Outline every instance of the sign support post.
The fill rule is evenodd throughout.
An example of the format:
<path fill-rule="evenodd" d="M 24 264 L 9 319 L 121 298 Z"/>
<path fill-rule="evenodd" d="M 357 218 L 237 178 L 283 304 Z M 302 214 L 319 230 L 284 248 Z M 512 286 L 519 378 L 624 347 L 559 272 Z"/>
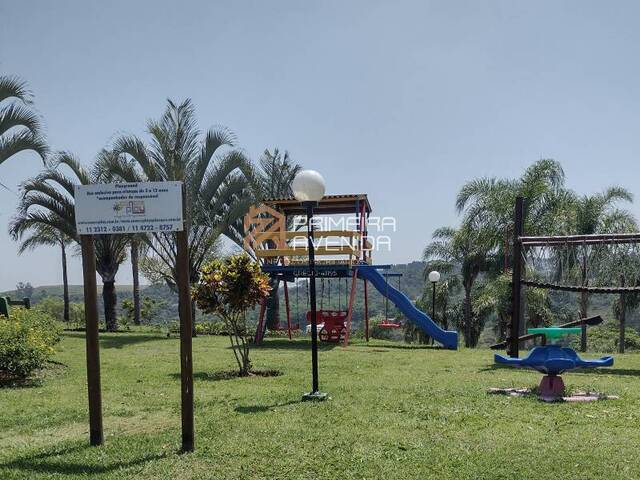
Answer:
<path fill-rule="evenodd" d="M 191 307 L 188 241 L 188 229 L 184 185 L 182 195 L 183 222 L 183 229 L 176 232 L 176 265 L 179 295 L 180 341 L 181 387 L 182 446 L 182 452 L 190 452 L 194 450 L 194 420 L 192 342 L 192 312 Z"/>
<path fill-rule="evenodd" d="M 150 182 L 75 185 L 75 210 L 76 232 L 79 236 L 82 250 L 86 332 L 87 379 L 88 389 L 90 436 L 91 446 L 104 444 L 100 373 L 96 265 L 94 235 L 145 234 L 157 232 L 169 235 L 176 231 L 176 278 L 179 294 L 181 390 L 182 450 L 188 452 L 194 451 L 194 425 L 192 343 L 192 329 L 187 212 L 184 183 L 176 181 Z"/>
<path fill-rule="evenodd" d="M 103 428 L 99 350 L 99 328 L 97 298 L 96 265 L 94 239 L 92 235 L 80 235 L 81 245 L 84 288 L 85 322 L 86 326 L 86 350 L 90 435 L 90 445 L 95 446 L 102 445 L 104 441 Z"/>

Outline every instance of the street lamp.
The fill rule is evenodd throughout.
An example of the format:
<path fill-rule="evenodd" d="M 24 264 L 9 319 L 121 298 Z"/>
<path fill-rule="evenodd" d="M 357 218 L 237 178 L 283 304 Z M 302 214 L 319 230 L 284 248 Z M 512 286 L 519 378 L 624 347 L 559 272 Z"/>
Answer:
<path fill-rule="evenodd" d="M 313 209 L 323 197 L 325 192 L 325 183 L 321 174 L 313 170 L 302 170 L 296 176 L 291 185 L 294 197 L 305 206 L 307 217 L 307 230 L 310 288 L 311 325 L 312 355 L 312 388 L 310 392 L 303 395 L 303 400 L 326 400 L 327 394 L 319 391 L 318 378 L 318 356 L 316 294 L 316 284 L 315 257 L 313 227 Z"/>
<path fill-rule="evenodd" d="M 435 320 L 436 302 L 435 303 L 436 295 L 436 285 L 439 280 L 441 276 L 439 272 L 434 270 L 429 273 L 428 278 L 432 285 L 432 320 L 436 321 Z"/>

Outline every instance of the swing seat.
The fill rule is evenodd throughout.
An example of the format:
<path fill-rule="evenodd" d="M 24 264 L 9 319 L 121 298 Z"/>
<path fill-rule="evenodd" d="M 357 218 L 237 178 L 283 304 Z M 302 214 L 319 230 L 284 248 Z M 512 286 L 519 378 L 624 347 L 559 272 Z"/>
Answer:
<path fill-rule="evenodd" d="M 318 332 L 318 337 L 322 342 L 338 343 L 344 339 L 346 332 L 346 325 L 345 323 L 348 316 L 348 311 L 342 310 L 318 310 L 316 316 L 316 322 L 318 326 L 323 325 Z M 311 322 L 311 312 L 309 311 L 306 316 L 308 324 Z"/>
<path fill-rule="evenodd" d="M 393 319 L 387 319 L 389 320 L 384 320 L 377 325 L 378 327 L 386 329 L 397 329 L 402 328 L 402 324 L 399 322 L 394 322 Z"/>

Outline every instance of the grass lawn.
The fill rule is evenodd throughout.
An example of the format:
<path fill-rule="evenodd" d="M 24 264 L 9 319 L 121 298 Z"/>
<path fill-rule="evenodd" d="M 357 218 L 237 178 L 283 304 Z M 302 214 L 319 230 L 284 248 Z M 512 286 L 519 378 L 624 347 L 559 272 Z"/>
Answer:
<path fill-rule="evenodd" d="M 233 368 L 233 359 L 226 338 L 204 337 L 194 338 L 194 359 L 196 410 L 196 453 L 180 455 L 179 378 L 178 339 L 143 333 L 102 334 L 101 349 L 105 446 L 88 447 L 84 343 L 82 334 L 66 334 L 53 363 L 37 386 L 0 389 L 0 478 L 140 478 L 145 479 L 240 478 L 317 479 L 333 478 L 544 479 L 619 479 L 640 478 L 640 464 L 635 457 L 640 443 L 640 355 L 617 355 L 614 368 L 564 375 L 568 388 L 589 389 L 619 395 L 621 399 L 585 404 L 546 404 L 533 399 L 486 395 L 490 386 L 535 386 L 541 377 L 534 372 L 493 367 L 491 350 L 449 351 L 382 342 L 357 343 L 345 349 L 324 347 L 320 353 L 320 388 L 331 395 L 329 402 L 304 404 L 299 400 L 310 384 L 309 342 L 272 339 L 252 353 L 255 367 L 280 369 L 282 376 L 226 379 L 216 373 Z"/>

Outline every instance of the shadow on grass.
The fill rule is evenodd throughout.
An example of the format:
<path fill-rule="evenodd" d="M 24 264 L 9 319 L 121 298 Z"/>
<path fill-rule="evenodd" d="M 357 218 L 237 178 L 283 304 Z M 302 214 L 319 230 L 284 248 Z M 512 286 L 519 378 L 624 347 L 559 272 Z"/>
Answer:
<path fill-rule="evenodd" d="M 282 372 L 275 370 L 253 370 L 249 376 L 241 377 L 237 370 L 226 370 L 228 371 L 204 372 L 196 372 L 192 375 L 195 380 L 206 381 L 219 381 L 246 378 L 269 377 L 274 377 L 281 376 Z M 181 380 L 181 373 L 172 373 L 168 375 L 175 380 Z"/>
<path fill-rule="evenodd" d="M 267 338 L 257 347 L 254 343 L 251 348 L 258 349 L 279 349 L 302 350 L 311 350 L 311 341 L 288 340 L 288 339 L 275 338 L 271 339 Z M 321 351 L 329 351 L 339 346 L 341 344 L 331 343 L 327 343 L 318 341 L 318 349 Z M 228 348 L 231 349 L 230 345 Z"/>
<path fill-rule="evenodd" d="M 581 368 L 564 372 L 563 375 L 568 374 L 591 375 L 606 375 L 629 376 L 636 376 L 640 377 L 640 369 L 610 368 L 607 367 L 603 368 Z M 507 365 L 499 364 L 492 364 L 479 369 L 478 368 L 478 373 L 500 370 L 512 370 L 516 368 Z M 519 370 L 530 371 L 535 371 L 534 369 L 522 368 L 518 368 Z"/>
<path fill-rule="evenodd" d="M 4 468 L 15 472 L 19 470 L 33 475 L 37 474 L 52 475 L 72 475 L 103 474 L 128 468 L 164 458 L 165 454 L 147 454 L 139 458 L 127 461 L 112 461 L 104 460 L 108 457 L 100 454 L 95 448 L 85 444 L 66 448 L 57 447 L 53 450 L 16 459 L 12 461 L 0 464 L 0 468 Z M 89 454 L 96 452 L 100 458 L 95 460 L 98 464 L 88 464 L 87 460 L 75 462 L 64 460 L 65 456 L 78 453 L 83 454 L 85 451 Z"/>
<path fill-rule="evenodd" d="M 297 404 L 302 403 L 302 399 L 298 400 L 294 400 L 284 403 L 279 403 L 268 405 L 257 405 L 237 406 L 234 410 L 235 412 L 245 414 L 250 414 L 261 413 L 274 410 L 279 407 L 283 407 Z"/>
<path fill-rule="evenodd" d="M 39 369 L 32 373 L 32 375 L 26 378 L 22 378 L 8 375 L 6 373 L 0 372 L 0 389 L 5 388 L 16 389 L 40 387 L 43 385 L 43 381 L 49 378 L 64 374 L 67 368 L 66 364 L 53 360 L 49 360 L 45 362 L 44 367 Z"/>
<path fill-rule="evenodd" d="M 422 345 L 400 344 L 395 345 L 393 344 L 376 345 L 364 344 L 358 344 L 351 347 L 355 348 L 359 348 L 386 349 L 391 349 L 414 350 L 447 350 L 442 347 L 437 345 Z"/>
<path fill-rule="evenodd" d="M 613 368 L 590 368 L 586 369 L 577 369 L 571 373 L 586 375 L 607 375 L 630 376 L 636 376 L 640 377 L 640 369 Z"/>
<path fill-rule="evenodd" d="M 102 336 L 100 339 L 100 348 L 117 348 L 119 349 L 128 346 L 149 342 L 167 340 L 166 336 L 157 335 L 135 334 L 115 334 L 117 335 Z"/>

